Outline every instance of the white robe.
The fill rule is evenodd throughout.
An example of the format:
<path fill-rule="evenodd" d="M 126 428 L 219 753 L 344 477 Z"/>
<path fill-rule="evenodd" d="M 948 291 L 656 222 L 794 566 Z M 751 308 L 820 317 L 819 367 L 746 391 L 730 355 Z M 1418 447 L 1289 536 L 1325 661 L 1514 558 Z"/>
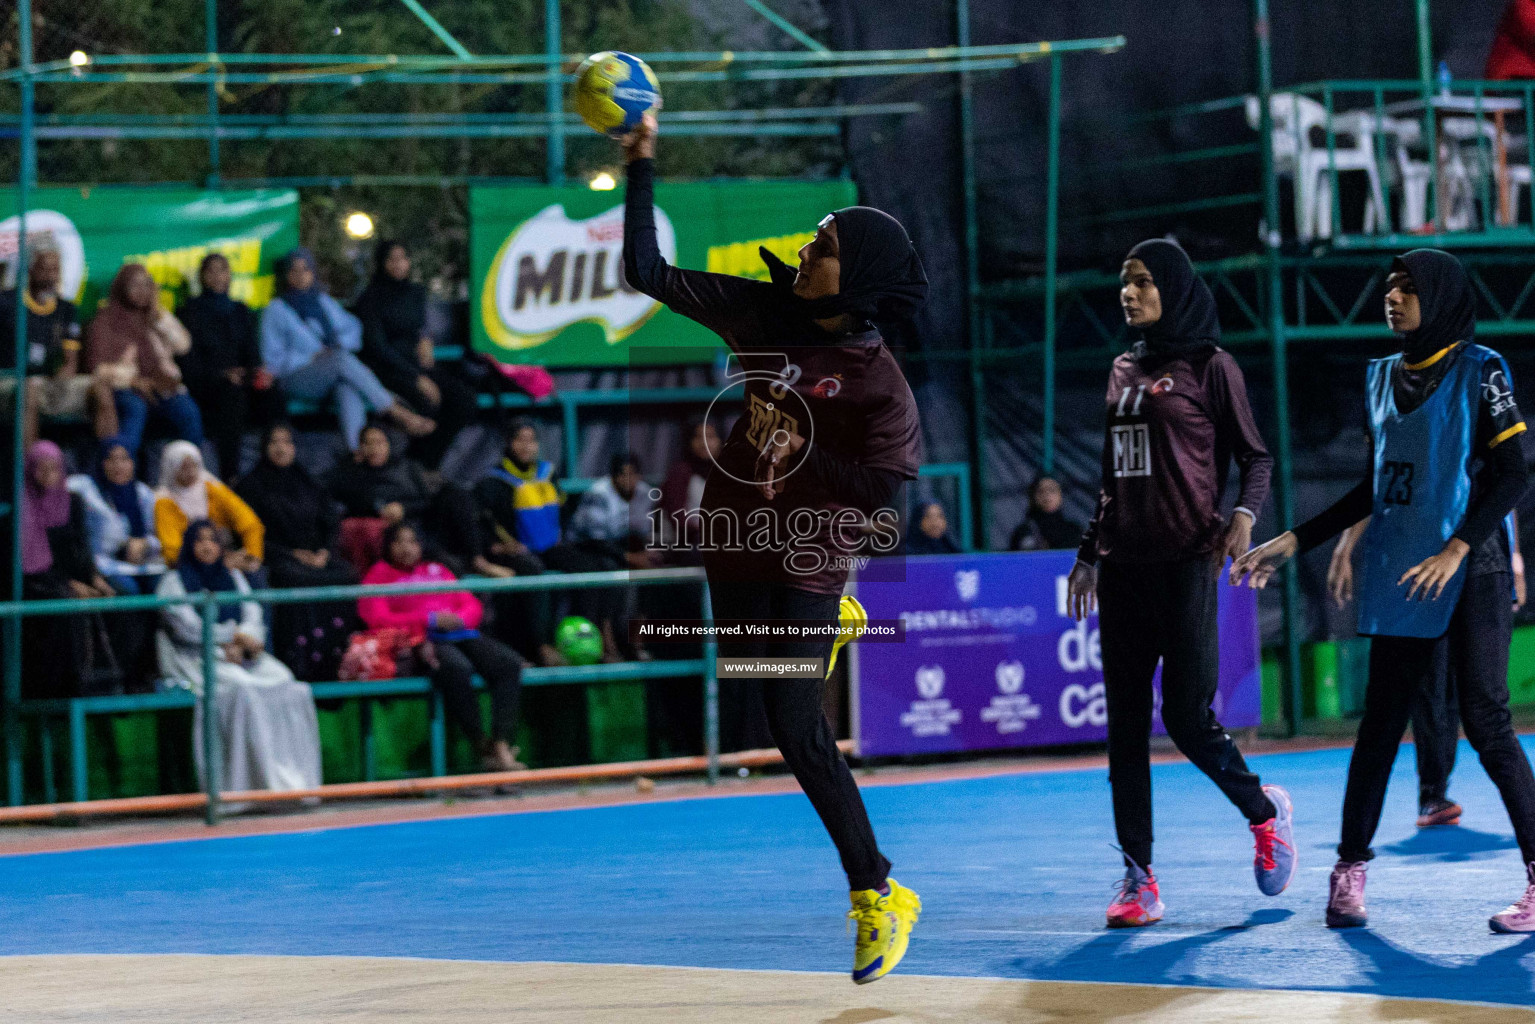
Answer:
<path fill-rule="evenodd" d="M 286 665 L 265 651 L 250 665 L 227 661 L 221 649 L 216 649 L 215 688 L 221 752 L 220 791 L 310 789 L 321 783 L 321 757 L 315 704 L 309 685 L 297 681 Z M 161 674 L 197 695 L 193 743 L 200 785 L 206 785 L 202 737 L 202 691 L 201 617 L 197 605 L 177 605 L 162 609 L 162 627 L 157 639 Z M 264 642 L 265 628 L 260 606 L 254 601 L 243 601 L 239 623 L 228 621 L 215 624 L 215 644 L 229 643 L 237 631 Z M 186 594 L 180 575 L 173 569 L 164 576 L 156 592 L 162 596 Z M 231 572 L 240 594 L 250 594 L 249 586 L 240 571 Z"/>

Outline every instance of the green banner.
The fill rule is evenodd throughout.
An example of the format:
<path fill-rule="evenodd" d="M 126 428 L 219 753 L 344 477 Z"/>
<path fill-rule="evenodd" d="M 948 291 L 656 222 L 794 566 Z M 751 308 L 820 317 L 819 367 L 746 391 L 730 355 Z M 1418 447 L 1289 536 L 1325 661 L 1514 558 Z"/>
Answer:
<path fill-rule="evenodd" d="M 231 295 L 253 306 L 264 306 L 273 296 L 273 260 L 298 244 L 299 199 L 293 190 L 216 191 L 98 187 L 84 189 L 47 187 L 29 192 L 27 228 L 29 250 L 43 244 L 59 250 L 62 266 L 61 292 L 76 299 L 84 316 L 91 317 L 119 268 L 126 262 L 143 262 L 160 286 L 162 303 L 171 308 L 183 298 L 202 258 L 210 252 L 222 252 L 229 258 L 233 274 Z M 0 255 L 6 287 L 14 287 L 18 236 L 17 197 L 14 189 L 0 190 L 0 203 L 9 216 L 0 223 Z"/>
<path fill-rule="evenodd" d="M 506 362 L 572 367 L 676 360 L 679 349 L 707 352 L 719 343 L 716 335 L 629 288 L 622 275 L 623 192 L 574 187 L 511 187 L 471 188 L 471 318 L 473 347 Z M 827 213 L 857 201 L 852 181 L 804 182 L 724 181 L 657 185 L 656 228 L 661 251 L 670 262 L 681 267 L 767 279 L 757 247 L 764 246 L 790 263 Z"/>

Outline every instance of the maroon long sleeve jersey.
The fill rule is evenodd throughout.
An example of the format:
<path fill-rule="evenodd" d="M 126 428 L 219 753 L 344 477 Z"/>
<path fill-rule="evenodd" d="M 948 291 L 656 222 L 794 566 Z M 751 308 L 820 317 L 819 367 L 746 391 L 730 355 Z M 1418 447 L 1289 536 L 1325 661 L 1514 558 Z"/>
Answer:
<path fill-rule="evenodd" d="M 1252 416 L 1241 371 L 1230 353 L 1215 347 L 1186 357 L 1177 357 L 1148 368 L 1128 351 L 1113 363 L 1106 396 L 1107 419 L 1102 460 L 1102 487 L 1096 511 L 1084 534 L 1079 554 L 1081 560 L 1148 563 L 1177 561 L 1212 554 L 1225 531 L 1220 499 L 1231 461 L 1236 460 L 1242 480 L 1237 505 L 1257 516 L 1269 487 L 1273 463 Z"/>

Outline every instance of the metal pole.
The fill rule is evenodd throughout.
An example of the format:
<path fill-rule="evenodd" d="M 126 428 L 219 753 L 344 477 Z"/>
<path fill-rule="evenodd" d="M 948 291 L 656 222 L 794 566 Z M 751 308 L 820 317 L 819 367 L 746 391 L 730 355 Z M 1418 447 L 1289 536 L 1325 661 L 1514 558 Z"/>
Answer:
<path fill-rule="evenodd" d="M 210 81 L 206 87 L 207 110 L 210 122 L 208 137 L 209 169 L 206 182 L 208 188 L 215 189 L 220 186 L 221 166 L 221 157 L 218 118 L 220 102 L 217 82 Z M 220 49 L 218 37 L 217 0 L 205 0 L 205 35 L 209 62 L 216 65 L 216 56 Z"/>
<path fill-rule="evenodd" d="M 1274 169 L 1271 110 L 1272 80 L 1268 0 L 1254 0 L 1255 33 L 1258 67 L 1259 126 L 1264 202 L 1262 241 L 1264 247 L 1267 306 L 1267 326 L 1270 337 L 1275 396 L 1276 499 L 1281 530 L 1290 530 L 1294 524 L 1293 484 L 1285 319 L 1280 245 L 1278 184 Z M 1285 689 L 1283 693 L 1287 733 L 1293 736 L 1299 731 L 1302 702 L 1300 667 L 1298 584 L 1294 560 L 1284 567 L 1282 579 L 1284 668 Z"/>
<path fill-rule="evenodd" d="M 704 741 L 708 784 L 713 785 L 717 783 L 719 774 L 719 694 L 715 662 L 718 645 L 712 636 L 706 636 L 703 645 L 704 677 L 704 716 L 705 730 Z M 701 586 L 701 619 L 706 627 L 713 624 L 712 605 L 709 584 L 705 581 Z"/>
<path fill-rule="evenodd" d="M 1056 381 L 1056 279 L 1057 273 L 1062 56 L 1054 53 L 1050 59 L 1050 74 L 1047 177 L 1043 363 L 1044 389 L 1042 471 L 1047 475 L 1054 471 Z"/>
<path fill-rule="evenodd" d="M 972 393 L 972 458 L 976 473 L 975 508 L 964 512 L 977 517 L 982 547 L 986 546 L 989 533 L 985 463 L 985 385 L 980 358 L 981 330 L 981 311 L 979 277 L 979 240 L 973 100 L 973 85 L 969 71 L 960 70 L 959 75 L 959 101 L 965 256 L 967 343 L 970 356 L 970 378 Z M 970 39 L 970 21 L 969 0 L 956 0 L 956 45 L 968 47 Z"/>
<path fill-rule="evenodd" d="M 564 184 L 565 168 L 565 143 L 563 117 L 564 98 L 560 58 L 562 54 L 562 40 L 560 0 L 545 0 L 546 28 L 546 108 L 549 118 L 546 152 L 547 162 L 546 177 L 549 184 L 555 185 Z"/>
<path fill-rule="evenodd" d="M 212 592 L 205 592 L 200 608 L 201 618 L 201 641 L 203 689 L 201 710 L 203 761 L 205 770 L 204 787 L 207 796 L 206 823 L 210 826 L 218 825 L 220 818 L 219 800 L 221 769 L 221 749 L 216 687 L 216 650 L 214 636 L 217 612 L 217 605 Z"/>
<path fill-rule="evenodd" d="M 1437 120 L 1432 104 L 1434 75 L 1430 18 L 1430 0 L 1416 0 L 1417 53 L 1420 88 L 1424 107 L 1422 132 L 1426 147 L 1426 157 L 1429 167 L 1429 177 L 1427 211 L 1428 223 L 1436 231 L 1441 231 L 1439 200 L 1439 168 L 1437 130 Z"/>
<path fill-rule="evenodd" d="M 33 52 L 31 0 L 18 0 L 20 80 L 20 156 L 17 186 L 18 238 L 15 280 L 16 285 L 13 408 L 11 542 L 12 563 L 10 598 L 19 602 L 22 596 L 21 513 L 24 485 L 24 453 L 23 434 L 28 354 L 27 335 L 27 307 L 23 298 L 28 287 L 27 208 L 37 172 L 34 124 L 34 86 L 31 76 Z M 9 617 L 6 623 L 3 721 L 6 751 L 7 801 L 12 807 L 23 802 L 22 738 L 18 710 L 21 693 L 21 624 L 19 615 Z"/>

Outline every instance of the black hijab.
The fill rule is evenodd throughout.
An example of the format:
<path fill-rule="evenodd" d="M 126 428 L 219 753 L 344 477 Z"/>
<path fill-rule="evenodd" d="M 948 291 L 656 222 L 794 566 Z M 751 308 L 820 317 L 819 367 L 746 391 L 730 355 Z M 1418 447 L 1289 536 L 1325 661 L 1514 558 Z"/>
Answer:
<path fill-rule="evenodd" d="M 1207 285 L 1195 274 L 1191 260 L 1183 249 L 1174 243 L 1163 239 L 1151 239 L 1140 243 L 1131 249 L 1125 260 L 1140 259 L 1150 272 L 1160 294 L 1162 314 L 1158 321 L 1140 329 L 1141 339 L 1132 350 L 1141 361 L 1160 362 L 1213 348 L 1219 343 L 1220 333 L 1216 302 Z"/>
<path fill-rule="evenodd" d="M 264 525 L 269 544 L 291 549 L 316 550 L 326 547 L 329 538 L 330 498 L 297 459 L 285 467 L 279 467 L 268 458 L 267 451 L 272 435 L 279 430 L 292 430 L 287 424 L 273 424 L 262 435 L 260 461 L 235 486 L 236 493 L 250 506 Z"/>
<path fill-rule="evenodd" d="M 1419 328 L 1402 336 L 1402 350 L 1407 363 L 1417 363 L 1458 342 L 1470 342 L 1474 336 L 1476 308 L 1474 295 L 1469 278 L 1459 260 L 1449 253 L 1434 249 L 1415 249 L 1393 260 L 1392 272 L 1407 272 L 1411 277 L 1419 299 L 1421 318 Z"/>
<path fill-rule="evenodd" d="M 792 294 L 792 286 L 798 272 L 765 248 L 759 249 L 774 284 L 784 291 L 792 306 L 810 319 L 827 319 L 848 313 L 858 320 L 900 321 L 911 318 L 924 306 L 929 286 L 920 258 L 904 228 L 894 217 L 872 207 L 852 206 L 833 212 L 839 248 L 840 286 L 837 294 L 807 301 Z"/>
<path fill-rule="evenodd" d="M 233 574 L 224 564 L 224 548 L 218 537 L 217 529 L 209 520 L 199 519 L 189 524 L 185 531 L 176 569 L 188 595 L 205 591 L 218 593 L 238 590 Z M 197 559 L 194 551 L 196 544 L 204 534 L 210 535 L 219 546 L 218 557 L 211 563 L 204 563 Z M 236 602 L 218 604 L 217 617 L 219 622 L 231 621 L 238 622 L 241 618 L 241 605 Z"/>
<path fill-rule="evenodd" d="M 414 357 L 415 347 L 423 333 L 426 315 L 425 287 L 409 279 L 398 280 L 386 271 L 387 258 L 394 248 L 406 249 L 404 243 L 393 239 L 380 241 L 375 251 L 374 270 L 369 283 L 358 300 L 354 311 L 365 324 L 376 323 L 383 333 L 383 339 L 391 346 Z"/>

